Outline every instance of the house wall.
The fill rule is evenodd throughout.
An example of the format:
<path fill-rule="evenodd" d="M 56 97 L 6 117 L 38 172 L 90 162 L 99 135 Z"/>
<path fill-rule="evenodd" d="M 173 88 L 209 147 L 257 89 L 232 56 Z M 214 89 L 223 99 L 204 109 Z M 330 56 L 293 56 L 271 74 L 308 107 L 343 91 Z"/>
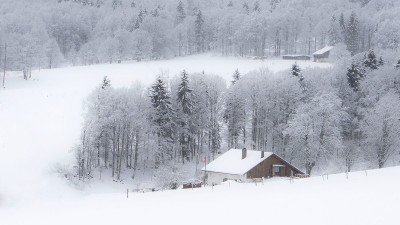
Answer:
<path fill-rule="evenodd" d="M 207 185 L 218 184 L 222 183 L 225 180 L 223 179 L 234 180 L 243 180 L 245 177 L 241 175 L 229 174 L 223 173 L 207 172 Z"/>
<path fill-rule="evenodd" d="M 296 169 L 289 164 L 279 158 L 275 155 L 272 155 L 260 163 L 252 169 L 251 170 L 247 172 L 247 179 L 267 177 L 273 177 L 273 172 L 272 165 L 277 164 L 281 165 L 285 165 L 285 167 L 281 167 L 280 170 L 280 176 L 289 177 L 291 176 L 291 172 L 293 169 L 293 175 L 297 174 L 301 172 Z"/>

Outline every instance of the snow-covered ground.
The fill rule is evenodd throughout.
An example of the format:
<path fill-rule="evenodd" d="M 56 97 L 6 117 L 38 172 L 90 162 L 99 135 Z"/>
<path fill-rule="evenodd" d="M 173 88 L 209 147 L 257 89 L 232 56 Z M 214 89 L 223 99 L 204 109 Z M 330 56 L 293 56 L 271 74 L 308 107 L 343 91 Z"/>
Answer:
<path fill-rule="evenodd" d="M 345 174 L 322 176 L 295 180 L 293 184 L 286 178 L 275 178 L 256 185 L 254 183 L 242 184 L 231 182 L 227 182 L 220 186 L 202 188 L 193 190 L 189 189 L 149 193 L 136 193 L 130 192 L 128 199 L 124 190 L 109 194 L 72 195 L 64 194 L 61 189 L 56 197 L 48 201 L 43 201 L 39 204 L 27 204 L 22 207 L 8 207 L 0 210 L 0 225 L 39 224 L 43 225 L 52 224 L 127 224 L 131 223 L 146 224 L 266 224 L 348 225 L 360 224 L 367 225 L 386 224 L 399 224 L 398 214 L 400 198 L 400 183 L 399 179 L 400 167 L 393 167 L 379 170 L 373 170 L 350 173 L 347 179 Z"/>
<path fill-rule="evenodd" d="M 86 97 L 101 81 L 104 75 L 108 75 L 114 87 L 130 86 L 133 81 L 138 80 L 148 86 L 159 73 L 171 77 L 177 74 L 184 69 L 191 73 L 203 71 L 221 76 L 229 81 L 234 70 L 238 69 L 242 74 L 262 68 L 267 68 L 275 72 L 289 69 L 295 61 L 271 60 L 254 60 L 229 57 L 223 57 L 207 54 L 166 60 L 145 62 L 132 62 L 120 64 L 111 64 L 63 68 L 48 70 L 34 71 L 31 80 L 25 81 L 20 73 L 8 73 L 6 79 L 6 88 L 0 90 L 0 208 L 16 207 L 50 201 L 49 205 L 37 209 L 43 213 L 50 214 L 46 208 L 58 202 L 66 207 L 77 204 L 81 206 L 69 208 L 79 214 L 79 208 L 98 201 L 109 200 L 114 204 L 119 204 L 119 195 L 105 195 L 101 197 L 72 197 L 72 199 L 79 198 L 79 202 L 69 200 L 71 196 L 80 196 L 79 192 L 65 184 L 64 180 L 59 178 L 53 173 L 55 164 L 59 162 L 68 164 L 72 159 L 71 148 L 79 138 L 83 112 L 82 103 Z M 330 67 L 327 64 L 299 61 L 300 68 L 313 67 Z M 162 198 L 160 204 L 168 204 L 162 200 L 167 195 L 161 194 L 144 195 L 137 198 Z M 180 208 L 189 208 L 185 205 L 196 205 L 196 202 L 182 202 L 169 217 L 178 213 Z M 197 221 L 205 220 L 200 216 L 193 216 L 192 220 Z M 150 203 L 143 206 L 142 210 L 150 207 Z M 58 210 L 56 205 L 49 210 Z M 30 208 L 26 208 L 25 213 L 29 213 Z M 126 216 L 135 216 L 128 212 Z M 0 224 L 6 224 L 1 222 L 4 217 L 0 218 Z M 156 210 L 154 214 L 163 213 Z M 193 201 L 198 200 L 195 194 Z M 60 207 L 59 213 L 63 213 Z M 187 195 L 187 191 L 182 194 Z"/>

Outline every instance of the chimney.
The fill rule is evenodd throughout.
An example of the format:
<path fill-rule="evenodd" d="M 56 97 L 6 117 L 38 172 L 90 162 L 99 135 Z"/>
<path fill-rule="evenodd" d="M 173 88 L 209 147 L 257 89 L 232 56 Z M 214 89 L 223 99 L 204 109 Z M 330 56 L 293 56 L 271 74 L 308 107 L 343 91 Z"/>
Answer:
<path fill-rule="evenodd" d="M 242 150 L 242 159 L 245 159 L 247 156 L 247 150 L 248 149 L 244 148 Z"/>
<path fill-rule="evenodd" d="M 264 151 L 261 151 L 261 158 L 264 158 Z"/>

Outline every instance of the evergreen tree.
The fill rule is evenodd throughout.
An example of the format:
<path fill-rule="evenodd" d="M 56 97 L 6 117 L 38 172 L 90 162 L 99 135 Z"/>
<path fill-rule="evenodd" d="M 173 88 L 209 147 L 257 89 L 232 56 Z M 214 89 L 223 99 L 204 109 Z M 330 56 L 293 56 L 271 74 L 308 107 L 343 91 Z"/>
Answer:
<path fill-rule="evenodd" d="M 296 63 L 292 65 L 291 74 L 295 77 L 299 78 L 300 83 L 301 82 L 305 79 L 304 78 L 302 74 L 301 70 L 297 64 Z"/>
<path fill-rule="evenodd" d="M 190 115 L 192 112 L 192 108 L 193 106 L 191 100 L 191 93 L 192 91 L 189 86 L 189 81 L 188 74 L 184 69 L 181 74 L 181 82 L 178 87 L 178 97 L 177 101 L 182 104 L 181 105 L 182 109 L 185 114 Z"/>
<path fill-rule="evenodd" d="M 233 80 L 231 81 L 232 85 L 236 84 L 236 82 L 240 79 L 241 75 L 238 69 L 236 69 L 233 75 Z"/>
<path fill-rule="evenodd" d="M 307 90 L 306 85 L 304 81 L 304 77 L 301 71 L 301 70 L 297 64 L 296 63 L 292 65 L 291 74 L 293 76 L 299 79 L 299 83 L 301 88 L 303 92 L 304 94 Z"/>
<path fill-rule="evenodd" d="M 178 87 L 177 102 L 179 103 L 180 109 L 178 109 L 178 114 L 177 119 L 179 126 L 179 142 L 181 151 L 182 161 L 184 164 L 185 159 L 188 159 L 189 146 L 191 138 L 190 127 L 190 121 L 191 123 L 190 117 L 193 111 L 193 103 L 191 98 L 192 90 L 189 85 L 188 73 L 184 70 L 181 74 L 181 81 Z"/>
<path fill-rule="evenodd" d="M 342 38 L 340 29 L 339 25 L 335 16 L 332 16 L 330 23 L 330 26 L 328 32 L 329 41 L 329 45 L 335 45 L 338 43 L 342 42 Z"/>
<path fill-rule="evenodd" d="M 356 62 L 353 62 L 347 72 L 347 79 L 350 86 L 354 91 L 358 91 L 360 82 L 364 77 L 364 72 Z"/>
<path fill-rule="evenodd" d="M 181 24 L 179 23 L 183 22 L 186 17 L 186 15 L 182 1 L 179 1 L 177 7 L 176 23 L 177 24 Z"/>
<path fill-rule="evenodd" d="M 369 50 L 368 56 L 364 55 L 363 65 L 365 68 L 369 68 L 370 70 L 374 70 L 378 69 L 379 65 L 379 63 L 373 50 L 371 50 L 370 52 Z"/>
<path fill-rule="evenodd" d="M 341 36 L 345 38 L 347 35 L 345 22 L 344 15 L 342 12 L 339 19 L 339 27 L 341 32 Z M 344 40 L 346 43 L 347 45 L 347 40 Z"/>
<path fill-rule="evenodd" d="M 103 89 L 105 89 L 111 86 L 110 80 L 109 80 L 107 76 L 104 76 L 101 87 Z"/>
<path fill-rule="evenodd" d="M 230 0 L 227 6 L 229 7 L 233 7 L 233 2 L 231 1 Z"/>
<path fill-rule="evenodd" d="M 169 95 L 165 84 L 159 76 L 156 81 L 151 88 L 151 96 L 150 96 L 154 112 L 152 116 L 152 121 L 154 125 L 158 140 L 157 141 L 158 147 L 155 158 L 156 158 L 156 166 L 157 168 L 164 159 L 165 154 L 172 158 L 171 147 L 170 143 L 172 139 L 172 123 L 171 125 L 172 111 L 171 104 Z"/>
<path fill-rule="evenodd" d="M 201 10 L 198 10 L 198 12 L 196 16 L 195 25 L 195 30 L 196 48 L 197 52 L 203 52 L 204 50 L 204 35 L 203 26 L 204 22 Z"/>
<path fill-rule="evenodd" d="M 353 57 L 359 50 L 359 23 L 356 15 L 353 11 L 350 16 L 349 24 L 348 25 L 346 35 L 347 43 L 347 48 L 350 52 Z"/>

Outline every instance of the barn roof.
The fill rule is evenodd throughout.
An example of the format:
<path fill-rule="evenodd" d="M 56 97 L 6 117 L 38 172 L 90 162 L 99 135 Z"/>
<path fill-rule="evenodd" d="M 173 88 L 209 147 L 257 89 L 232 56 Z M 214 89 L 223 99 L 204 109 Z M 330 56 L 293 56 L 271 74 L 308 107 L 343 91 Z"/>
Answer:
<path fill-rule="evenodd" d="M 313 55 L 320 55 L 325 53 L 329 51 L 334 47 L 332 46 L 327 46 L 313 53 Z"/>
<path fill-rule="evenodd" d="M 207 165 L 206 171 L 213 172 L 232 174 L 242 175 L 249 171 L 261 162 L 269 157 L 274 154 L 271 152 L 264 152 L 264 158 L 261 158 L 261 151 L 247 150 L 247 155 L 245 159 L 242 159 L 242 149 L 231 149 Z M 202 170 L 204 171 L 205 169 L 203 166 Z"/>

